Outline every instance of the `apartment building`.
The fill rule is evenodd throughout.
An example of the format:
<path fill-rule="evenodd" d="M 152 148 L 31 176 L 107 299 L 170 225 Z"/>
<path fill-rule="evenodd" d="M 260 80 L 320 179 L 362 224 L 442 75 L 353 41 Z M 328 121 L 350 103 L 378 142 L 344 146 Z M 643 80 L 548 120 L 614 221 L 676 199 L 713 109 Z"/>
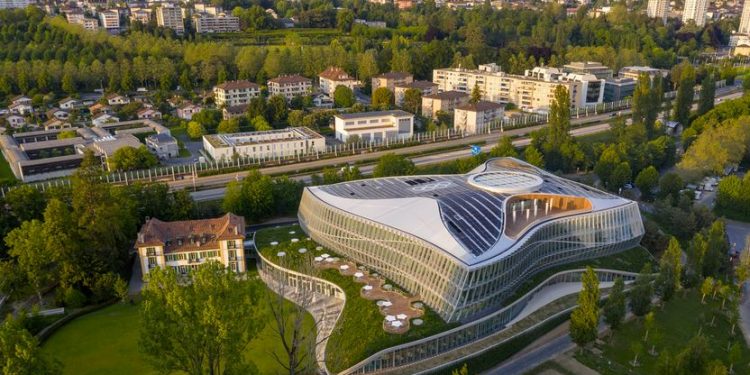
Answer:
<path fill-rule="evenodd" d="M 113 33 L 118 33 L 120 29 L 120 18 L 119 11 L 115 9 L 110 9 L 99 12 L 99 16 L 102 28 L 103 28 L 107 31 Z M 86 27 L 86 25 L 83 26 Z"/>
<path fill-rule="evenodd" d="M 182 8 L 169 4 L 163 4 L 156 8 L 156 14 L 157 24 L 162 27 L 169 28 L 179 34 L 183 34 L 185 30 Z"/>
<path fill-rule="evenodd" d="M 131 10 L 129 19 L 130 18 L 131 22 L 138 22 L 144 24 L 148 24 L 151 19 L 151 9 L 147 8 L 136 8 Z"/>
<path fill-rule="evenodd" d="M 260 95 L 260 89 L 257 84 L 244 80 L 237 80 L 235 81 L 227 81 L 214 87 L 214 96 L 216 105 L 220 107 L 230 107 L 249 104 L 251 99 Z"/>
<path fill-rule="evenodd" d="M 268 81 L 267 84 L 270 95 L 280 95 L 284 97 L 288 100 L 292 100 L 295 96 L 300 96 L 309 95 L 312 91 L 312 80 L 308 78 L 298 75 L 287 75 L 277 77 Z"/>
<path fill-rule="evenodd" d="M 261 159 L 273 159 L 283 157 L 295 157 L 323 153 L 326 149 L 325 138 L 321 135 L 306 127 L 289 128 L 265 131 L 245 132 L 239 133 L 207 135 L 203 137 L 204 150 L 215 160 L 232 160 L 235 155 L 246 158 Z"/>
<path fill-rule="evenodd" d="M 501 71 L 500 66 L 493 64 L 480 65 L 478 69 L 472 70 L 461 68 L 455 68 L 437 69 L 433 71 L 433 80 L 438 86 L 438 91 L 457 91 L 469 94 L 477 86 L 481 92 L 483 100 L 504 103 L 513 103 L 524 110 L 543 111 L 548 109 L 553 99 L 556 87 L 562 85 L 568 89 L 571 99 L 570 107 L 579 107 L 601 103 L 603 99 L 603 80 L 587 74 L 562 73 L 559 69 L 538 67 L 531 70 L 527 70 L 524 75 L 511 75 Z"/>
<path fill-rule="evenodd" d="M 330 67 L 319 74 L 319 82 L 320 90 L 331 97 L 333 97 L 337 86 L 344 86 L 353 90 L 362 85 L 361 82 L 352 77 L 344 70 L 338 67 Z"/>
<path fill-rule="evenodd" d="M 240 31 L 240 25 L 239 18 L 231 15 L 227 15 L 223 13 L 216 15 L 209 13 L 198 13 L 193 16 L 193 21 L 197 33 L 217 33 L 236 32 Z"/>
<path fill-rule="evenodd" d="M 653 18 L 662 19 L 665 23 L 666 21 L 669 10 L 669 0 L 649 0 L 647 7 L 647 13 L 648 17 Z"/>
<path fill-rule="evenodd" d="M 35 5 L 37 1 L 33 0 L 0 0 L 0 9 L 8 9 L 21 8 L 25 8 L 31 5 Z"/>
<path fill-rule="evenodd" d="M 413 133 L 414 115 L 410 113 L 400 110 L 394 110 L 390 111 L 382 111 L 342 114 L 334 115 L 335 136 L 339 141 L 346 142 L 351 136 L 357 136 L 361 140 L 367 142 L 371 141 L 378 142 L 388 139 L 410 138 Z"/>
<path fill-rule="evenodd" d="M 450 113 L 458 106 L 468 103 L 470 98 L 470 95 L 464 92 L 451 90 L 428 95 L 422 95 L 422 107 L 421 112 L 423 116 L 433 119 L 437 117 L 438 112 L 443 112 Z"/>
<path fill-rule="evenodd" d="M 413 75 L 408 73 L 402 72 L 389 72 L 376 76 L 371 79 L 372 92 L 381 87 L 385 87 L 391 91 L 391 92 L 395 92 L 395 86 L 400 85 L 405 85 L 413 82 Z"/>
<path fill-rule="evenodd" d="M 196 2 L 194 5 L 194 8 L 195 12 L 200 13 L 207 13 L 211 15 L 217 16 L 222 13 L 224 13 L 222 7 L 209 4 Z"/>
<path fill-rule="evenodd" d="M 688 21 L 694 21 L 697 26 L 701 27 L 705 25 L 706 21 L 706 13 L 708 8 L 709 0 L 685 0 L 685 3 L 682 18 L 683 23 L 688 23 Z"/>
<path fill-rule="evenodd" d="M 504 106 L 498 103 L 486 101 L 479 101 L 479 102 L 466 104 L 456 107 L 454 111 L 454 129 L 465 132 L 468 134 L 476 134 L 487 130 L 492 123 L 502 119 L 504 114 Z"/>
<path fill-rule="evenodd" d="M 669 74 L 669 70 L 658 69 L 645 66 L 628 66 L 620 69 L 619 74 L 618 72 L 619 77 L 627 78 L 631 78 L 637 81 L 641 74 L 647 74 L 652 80 L 656 75 L 660 75 L 664 78 Z"/>
<path fill-rule="evenodd" d="M 419 91 L 422 96 L 435 94 L 438 90 L 437 89 L 438 86 L 432 82 L 428 81 L 414 81 L 407 84 L 395 84 L 394 90 L 395 106 L 403 106 L 404 98 L 406 91 L 410 89 L 415 89 Z"/>
<path fill-rule="evenodd" d="M 572 62 L 563 66 L 563 73 L 590 74 L 594 75 L 597 79 L 605 79 L 613 77 L 613 70 L 610 68 L 598 62 L 593 62 L 590 61 L 586 62 Z"/>
<path fill-rule="evenodd" d="M 750 0 L 744 0 L 742 13 L 738 30 L 738 34 L 750 35 Z"/>
<path fill-rule="evenodd" d="M 210 261 L 215 261 L 219 262 L 234 272 L 241 273 L 246 272 L 246 267 L 244 251 L 245 227 L 245 221 L 243 217 L 229 213 L 221 217 L 212 219 L 166 222 L 155 218 L 148 219 L 140 229 L 135 246 L 137 250 L 143 277 L 146 278 L 150 270 L 156 267 L 171 267 L 183 275 Z"/>

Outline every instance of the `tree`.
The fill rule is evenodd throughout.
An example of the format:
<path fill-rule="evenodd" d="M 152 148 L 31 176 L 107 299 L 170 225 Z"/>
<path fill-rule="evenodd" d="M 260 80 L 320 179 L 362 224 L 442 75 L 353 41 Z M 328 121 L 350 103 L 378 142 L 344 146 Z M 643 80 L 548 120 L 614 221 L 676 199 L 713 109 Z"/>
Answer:
<path fill-rule="evenodd" d="M 58 133 L 58 139 L 65 139 L 74 138 L 78 136 L 75 130 L 65 130 Z"/>
<path fill-rule="evenodd" d="M 701 292 L 702 296 L 701 303 L 705 305 L 705 297 L 713 291 L 715 286 L 715 282 L 713 278 L 711 277 L 706 277 L 701 285 Z"/>
<path fill-rule="evenodd" d="M 570 335 L 573 341 L 580 347 L 582 347 L 596 339 L 598 333 L 599 311 L 598 303 L 600 294 L 599 287 L 599 281 L 595 272 L 591 267 L 588 267 L 582 277 L 582 289 L 578 296 L 578 304 L 571 314 L 570 323 Z"/>
<path fill-rule="evenodd" d="M 9 253 L 16 262 L 20 271 L 24 273 L 26 279 L 29 284 L 34 290 L 38 298 L 39 303 L 43 304 L 42 290 L 47 287 L 56 280 L 55 267 L 55 259 L 54 248 L 48 248 L 46 240 L 43 236 L 43 224 L 37 220 L 23 222 L 20 227 L 13 230 L 5 237 L 5 242 L 9 249 Z"/>
<path fill-rule="evenodd" d="M 381 157 L 373 170 L 373 177 L 379 177 L 396 176 L 409 175 L 415 173 L 415 167 L 412 161 L 401 155 L 390 153 Z"/>
<path fill-rule="evenodd" d="M 350 32 L 354 23 L 354 19 L 355 17 L 354 12 L 348 9 L 342 9 L 336 12 L 336 27 L 342 32 Z"/>
<path fill-rule="evenodd" d="M 715 78 L 713 72 L 706 75 L 701 83 L 701 88 L 698 105 L 698 116 L 705 114 L 714 108 L 716 85 Z"/>
<path fill-rule="evenodd" d="M 728 358 L 729 362 L 729 373 L 732 374 L 734 373 L 734 365 L 739 362 L 742 358 L 742 348 L 738 342 L 734 342 L 731 346 L 729 352 Z"/>
<path fill-rule="evenodd" d="M 254 117 L 251 122 L 252 127 L 257 131 L 266 131 L 271 130 L 273 129 L 266 119 L 262 116 L 258 115 L 259 116 Z"/>
<path fill-rule="evenodd" d="M 654 166 L 650 166 L 640 171 L 635 179 L 635 183 L 641 193 L 642 200 L 649 201 L 653 199 L 653 193 L 654 189 L 658 186 L 659 178 L 659 172 Z"/>
<path fill-rule="evenodd" d="M 660 178 L 659 183 L 659 197 L 664 198 L 669 197 L 675 202 L 679 199 L 680 191 L 684 188 L 684 183 L 681 177 L 675 173 L 671 172 L 665 174 Z"/>
<path fill-rule="evenodd" d="M 621 157 L 617 145 L 613 144 L 604 149 L 599 159 L 594 168 L 594 172 L 598 175 L 602 182 L 610 188 L 615 190 L 620 186 L 609 186 L 610 178 L 614 170 L 621 162 Z"/>
<path fill-rule="evenodd" d="M 420 90 L 413 88 L 408 88 L 404 93 L 403 101 L 402 105 L 403 109 L 409 112 L 416 114 L 421 114 L 421 108 L 422 94 Z"/>
<path fill-rule="evenodd" d="M 235 133 L 239 132 L 239 118 L 231 118 L 233 119 L 222 120 L 219 124 L 216 131 L 220 134 Z"/>
<path fill-rule="evenodd" d="M 211 130 L 211 131 L 215 130 L 218 125 L 222 120 L 223 116 L 221 111 L 208 109 L 203 109 L 199 113 L 192 115 L 191 121 L 201 125 L 204 129 Z M 190 129 L 188 126 L 188 133 Z"/>
<path fill-rule="evenodd" d="M 528 145 L 524 151 L 524 160 L 530 164 L 540 168 L 544 168 L 544 156 L 532 145 Z"/>
<path fill-rule="evenodd" d="M 471 92 L 469 103 L 475 104 L 482 100 L 482 92 L 478 85 L 476 83 Z"/>
<path fill-rule="evenodd" d="M 39 346 L 37 339 L 21 326 L 21 322 L 9 315 L 0 326 L 0 364 L 0 373 L 11 375 L 51 375 L 62 374 L 62 369 L 58 362 L 49 360 L 44 357 Z"/>
<path fill-rule="evenodd" d="M 456 369 L 452 370 L 451 375 L 469 375 L 469 371 L 467 366 L 468 365 L 464 363 L 460 369 Z"/>
<path fill-rule="evenodd" d="M 679 83 L 675 100 L 673 119 L 680 123 L 685 127 L 689 126 L 690 110 L 693 102 L 695 82 L 695 71 L 692 65 L 686 61 L 680 65 L 681 71 Z"/>
<path fill-rule="evenodd" d="M 642 317 L 650 311 L 651 305 L 651 301 L 653 294 L 653 287 L 651 281 L 651 275 L 652 271 L 651 264 L 647 263 L 643 268 L 635 281 L 630 293 L 630 306 L 633 313 L 637 316 Z"/>
<path fill-rule="evenodd" d="M 512 143 L 511 137 L 507 136 L 502 136 L 498 141 L 497 145 L 491 149 L 490 154 L 491 157 L 518 157 L 518 153 L 515 147 Z"/>
<path fill-rule="evenodd" d="M 148 282 L 142 292 L 143 301 L 140 309 L 141 323 L 139 348 L 154 368 L 162 372 L 184 371 L 189 374 L 226 374 L 253 373 L 257 370 L 245 360 L 244 351 L 249 342 L 257 336 L 265 321 L 261 312 L 262 290 L 257 279 L 238 278 L 234 273 L 228 272 L 219 262 L 209 262 L 194 270 L 188 276 L 190 283 L 180 283 L 176 270 L 155 268 L 148 273 Z M 239 315 L 247 318 L 238 319 Z"/>
<path fill-rule="evenodd" d="M 576 146 L 569 133 L 570 127 L 570 94 L 565 86 L 559 84 L 554 91 L 554 97 L 550 105 L 549 118 L 549 125 L 547 129 L 546 139 L 542 145 L 544 155 L 545 165 L 549 170 L 574 170 L 575 164 L 579 163 L 583 155 Z"/>
<path fill-rule="evenodd" d="M 275 124 L 280 124 L 286 121 L 288 114 L 288 110 L 287 103 L 285 97 L 278 95 L 273 95 L 268 99 L 267 106 L 267 116 L 268 120 Z"/>
<path fill-rule="evenodd" d="M 202 136 L 206 134 L 206 129 L 201 124 L 196 121 L 190 121 L 187 126 L 187 133 L 189 137 L 193 140 L 197 140 L 202 138 Z"/>
<path fill-rule="evenodd" d="M 113 170 L 121 170 L 125 171 L 139 169 L 146 169 L 154 166 L 158 164 L 158 161 L 155 155 L 151 153 L 145 145 L 141 145 L 138 149 L 129 146 L 118 149 L 107 161 L 110 169 Z"/>
<path fill-rule="evenodd" d="M 663 301 L 668 301 L 681 286 L 680 283 L 683 265 L 682 262 L 682 250 L 678 241 L 675 237 L 670 237 L 669 243 L 660 260 L 659 275 L 656 281 L 656 286 Z"/>
<path fill-rule="evenodd" d="M 691 339 L 685 349 L 677 355 L 677 366 L 680 371 L 680 374 L 703 374 L 708 364 L 709 347 L 706 339 L 703 335 L 698 335 Z"/>
<path fill-rule="evenodd" d="M 373 92 L 372 97 L 372 106 L 376 109 L 383 110 L 387 110 L 392 108 L 394 104 L 394 96 L 392 92 L 386 87 L 379 87 Z"/>
<path fill-rule="evenodd" d="M 258 170 L 252 170 L 248 174 L 242 181 L 234 181 L 227 185 L 225 196 L 222 205 L 225 211 L 235 213 L 245 217 L 249 222 L 257 221 L 266 217 L 273 213 L 274 204 L 273 189 L 273 183 L 270 177 L 265 175 L 261 175 Z"/>
<path fill-rule="evenodd" d="M 632 172 L 629 164 L 627 161 L 623 161 L 616 166 L 612 173 L 608 184 L 611 190 L 616 191 L 632 180 Z"/>
<path fill-rule="evenodd" d="M 356 99 L 352 90 L 348 87 L 342 85 L 338 85 L 335 89 L 334 94 L 334 103 L 336 107 L 343 108 L 348 108 L 354 105 Z"/>
<path fill-rule="evenodd" d="M 9 205 L 13 214 L 15 215 L 19 222 L 41 218 L 45 208 L 46 200 L 43 193 L 38 189 L 30 185 L 21 185 L 11 190 L 6 194 L 5 203 Z"/>
<path fill-rule="evenodd" d="M 258 116 L 266 117 L 268 112 L 268 104 L 264 96 L 257 96 L 252 98 L 249 103 L 246 112 L 248 118 L 254 118 Z"/>
<path fill-rule="evenodd" d="M 624 292 L 624 282 L 621 277 L 617 277 L 611 291 L 603 308 L 604 321 L 614 330 L 618 328 L 624 319 L 626 312 L 626 298 Z"/>

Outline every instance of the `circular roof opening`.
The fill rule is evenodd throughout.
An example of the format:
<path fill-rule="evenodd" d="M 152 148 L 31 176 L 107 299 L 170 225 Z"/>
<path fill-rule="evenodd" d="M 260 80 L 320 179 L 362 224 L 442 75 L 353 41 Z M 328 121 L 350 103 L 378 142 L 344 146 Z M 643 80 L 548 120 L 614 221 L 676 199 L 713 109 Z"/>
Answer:
<path fill-rule="evenodd" d="M 515 194 L 536 191 L 544 182 L 541 177 L 527 173 L 515 171 L 492 171 L 471 175 L 468 179 L 468 183 L 475 187 L 495 193 L 506 194 Z"/>

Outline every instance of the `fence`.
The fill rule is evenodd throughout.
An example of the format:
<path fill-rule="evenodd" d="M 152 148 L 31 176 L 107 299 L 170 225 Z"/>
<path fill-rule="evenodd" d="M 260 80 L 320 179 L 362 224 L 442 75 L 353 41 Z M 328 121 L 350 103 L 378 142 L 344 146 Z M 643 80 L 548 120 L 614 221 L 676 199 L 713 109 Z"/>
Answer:
<path fill-rule="evenodd" d="M 466 137 L 472 135 L 460 130 L 443 129 L 437 131 L 416 133 L 407 138 L 365 141 L 343 144 L 329 145 L 324 152 L 314 152 L 304 155 L 279 155 L 259 158 L 238 156 L 230 160 L 210 160 L 204 163 L 183 164 L 157 167 L 145 170 L 109 172 L 101 178 L 108 183 L 128 185 L 137 182 L 173 181 L 182 179 L 249 169 L 277 166 L 315 160 L 353 155 L 365 152 L 380 151 L 424 144 L 442 142 Z M 548 123 L 548 114 L 527 113 L 521 116 L 505 118 L 491 122 L 489 126 L 482 129 L 478 133 L 488 134 L 494 131 L 502 131 L 523 128 Z M 571 118 L 578 119 L 626 109 L 632 107 L 632 100 L 628 98 L 619 101 L 604 103 L 582 108 L 576 108 L 571 114 Z M 54 180 L 26 184 L 43 191 L 52 188 L 70 186 L 70 178 L 63 178 Z M 6 193 L 15 187 L 1 187 L 0 196 L 5 197 Z M 665 99 L 673 99 L 676 95 L 675 90 L 665 93 Z M 716 88 L 726 87 L 726 80 L 716 82 Z M 699 88 L 694 95 L 696 100 L 699 95 Z"/>

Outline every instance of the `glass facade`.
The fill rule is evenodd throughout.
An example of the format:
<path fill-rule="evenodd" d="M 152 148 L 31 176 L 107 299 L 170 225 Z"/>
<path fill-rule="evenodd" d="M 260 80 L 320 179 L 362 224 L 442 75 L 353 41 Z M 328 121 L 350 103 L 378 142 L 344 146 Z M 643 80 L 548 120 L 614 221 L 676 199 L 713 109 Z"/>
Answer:
<path fill-rule="evenodd" d="M 562 264 L 608 255 L 631 248 L 639 243 L 644 231 L 637 203 L 629 201 L 611 208 L 548 220 L 530 227 L 509 251 L 472 266 L 467 265 L 433 244 L 410 234 L 347 212 L 322 201 L 306 188 L 300 205 L 299 218 L 303 229 L 317 242 L 356 262 L 375 270 L 412 293 L 417 295 L 448 322 L 467 321 L 496 312 L 503 307 L 505 301 L 524 280 L 545 269 Z"/>

